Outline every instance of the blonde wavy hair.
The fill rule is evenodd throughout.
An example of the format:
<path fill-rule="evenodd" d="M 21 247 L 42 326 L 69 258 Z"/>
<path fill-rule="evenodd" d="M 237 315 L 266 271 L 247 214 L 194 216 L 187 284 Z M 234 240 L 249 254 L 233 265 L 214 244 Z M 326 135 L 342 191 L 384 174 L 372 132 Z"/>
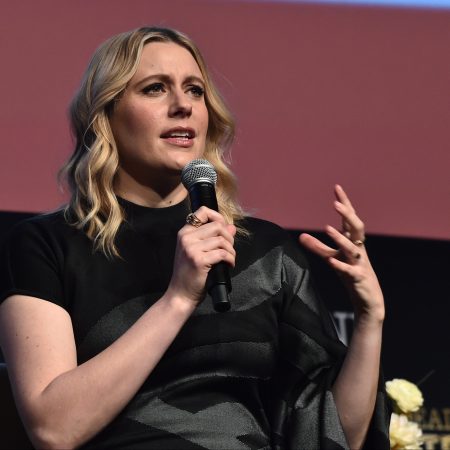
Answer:
<path fill-rule="evenodd" d="M 78 228 L 83 230 L 94 243 L 95 250 L 101 250 L 107 256 L 119 256 L 115 243 L 115 238 L 121 224 L 126 218 L 114 192 L 114 180 L 119 168 L 119 158 L 117 148 L 110 125 L 109 118 L 114 108 L 114 101 L 118 99 L 137 69 L 144 45 L 151 42 L 173 42 L 185 48 L 191 53 L 198 65 L 205 81 L 205 101 L 209 115 L 209 120 L 204 157 L 214 165 L 218 175 L 216 190 L 219 209 L 229 223 L 234 223 L 243 217 L 243 213 L 236 199 L 237 188 L 234 176 L 224 161 L 224 153 L 230 146 L 234 137 L 234 121 L 212 81 L 201 53 L 191 39 L 182 33 L 172 29 L 153 27 L 145 27 L 114 36 L 101 45 L 95 52 L 85 73 L 81 85 L 70 106 L 70 119 L 75 142 L 74 152 L 60 172 L 60 179 L 65 179 L 71 193 L 71 199 L 65 209 L 66 219 Z M 246 233 L 244 228 L 238 226 L 238 231 L 241 235 Z"/>

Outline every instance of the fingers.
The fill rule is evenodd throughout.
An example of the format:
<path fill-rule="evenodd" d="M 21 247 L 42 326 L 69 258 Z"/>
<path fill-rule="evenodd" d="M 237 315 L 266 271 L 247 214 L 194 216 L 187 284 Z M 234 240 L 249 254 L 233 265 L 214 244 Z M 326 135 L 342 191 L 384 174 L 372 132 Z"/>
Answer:
<path fill-rule="evenodd" d="M 333 227 L 329 225 L 325 227 L 327 233 L 333 240 L 339 248 L 339 254 L 342 255 L 342 259 L 343 259 L 354 264 L 358 263 L 365 254 L 365 250 L 361 247 L 355 244 L 345 236 Z M 335 257 L 339 255 L 331 255 Z"/>
<path fill-rule="evenodd" d="M 227 224 L 223 216 L 217 212 L 205 207 L 200 207 L 194 214 L 188 216 L 189 222 L 179 231 L 179 242 L 187 257 L 194 266 L 203 266 L 208 267 L 220 261 L 225 261 L 234 267 L 235 254 L 234 246 L 234 236 L 236 232 L 234 225 Z M 198 226 L 198 221 L 202 224 Z"/>
<path fill-rule="evenodd" d="M 233 244 L 236 231 L 235 225 L 227 224 L 223 216 L 218 212 L 210 209 L 204 206 L 203 206 L 194 213 L 188 215 L 186 220 L 187 224 L 181 231 L 181 233 L 191 233 L 197 229 L 196 234 L 199 239 L 203 239 L 213 234 L 223 234 L 228 241 Z"/>
<path fill-rule="evenodd" d="M 306 233 L 302 233 L 299 238 L 300 243 L 305 247 L 312 252 L 325 259 L 336 256 L 338 253 L 338 251 L 328 246 L 316 238 Z"/>
<path fill-rule="evenodd" d="M 336 201 L 334 203 L 334 207 L 342 219 L 342 224 L 343 234 L 352 241 L 364 241 L 365 237 L 365 229 L 364 224 L 357 214 L 344 190 L 340 185 L 336 185 L 335 188 Z"/>
<path fill-rule="evenodd" d="M 182 227 L 178 233 L 178 240 L 175 253 L 173 272 L 169 288 L 170 292 L 180 297 L 198 304 L 204 297 L 207 276 L 212 266 L 222 261 L 233 267 L 235 263 L 236 253 L 233 246 L 236 229 L 233 225 L 227 224 L 223 216 L 217 212 L 205 207 L 200 207 L 194 214 L 195 218 L 191 217 L 186 225 Z"/>
<path fill-rule="evenodd" d="M 347 206 L 348 208 L 353 209 L 352 205 L 347 195 L 341 185 L 336 184 L 334 190 L 336 198 L 339 202 Z"/>
<path fill-rule="evenodd" d="M 340 276 L 351 284 L 358 283 L 363 279 L 364 275 L 367 271 L 368 264 L 368 258 L 364 247 L 356 245 L 343 234 L 333 227 L 328 225 L 325 229 L 327 234 L 335 243 L 338 249 L 333 248 L 325 244 L 319 240 L 308 234 L 304 234 L 300 235 L 300 243 L 326 261 L 336 272 Z"/>
<path fill-rule="evenodd" d="M 192 250 L 195 254 L 201 255 L 202 264 L 209 266 L 223 260 L 234 266 L 234 262 L 236 254 L 233 244 L 223 237 L 224 236 L 219 235 L 195 241 Z"/>
<path fill-rule="evenodd" d="M 202 206 L 196 211 L 192 214 L 189 214 L 188 217 L 193 216 L 201 222 L 201 224 L 205 224 L 209 222 L 213 222 L 213 221 L 225 224 L 226 222 L 223 216 L 218 212 L 206 207 L 207 206 Z"/>
<path fill-rule="evenodd" d="M 334 205 L 335 209 L 342 218 L 342 233 L 330 225 L 326 227 L 326 232 L 336 244 L 339 250 L 337 250 L 327 245 L 310 235 L 306 234 L 302 234 L 299 239 L 301 244 L 333 265 L 335 269 L 342 271 L 345 264 L 353 265 L 358 264 L 363 256 L 367 256 L 363 243 L 365 238 L 364 233 L 364 224 L 356 213 L 347 195 L 344 190 L 340 185 L 336 185 L 334 190 L 336 198 Z"/>
<path fill-rule="evenodd" d="M 301 234 L 299 238 L 301 244 L 309 250 L 328 261 L 331 258 L 342 260 L 353 263 L 357 263 L 365 254 L 365 250 L 355 244 L 333 227 L 327 225 L 326 230 L 327 234 L 330 236 L 339 248 L 338 250 L 331 247 L 325 244 L 316 238 L 306 233 Z"/>

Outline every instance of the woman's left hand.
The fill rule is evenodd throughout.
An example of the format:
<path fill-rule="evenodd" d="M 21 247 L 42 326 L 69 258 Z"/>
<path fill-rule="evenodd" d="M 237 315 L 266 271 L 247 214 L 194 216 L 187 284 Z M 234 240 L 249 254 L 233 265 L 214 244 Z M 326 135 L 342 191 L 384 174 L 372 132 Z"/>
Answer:
<path fill-rule="evenodd" d="M 338 249 L 331 248 L 309 234 L 304 233 L 300 235 L 299 240 L 302 245 L 322 258 L 336 271 L 343 281 L 350 295 L 355 311 L 355 319 L 369 320 L 371 322 L 382 322 L 384 318 L 384 304 L 383 295 L 376 275 L 369 260 L 364 244 L 365 236 L 364 224 L 357 215 L 349 199 L 341 186 L 335 185 L 335 192 L 336 199 L 334 207 L 342 219 L 342 232 L 328 225 L 326 231 L 336 244 Z"/>

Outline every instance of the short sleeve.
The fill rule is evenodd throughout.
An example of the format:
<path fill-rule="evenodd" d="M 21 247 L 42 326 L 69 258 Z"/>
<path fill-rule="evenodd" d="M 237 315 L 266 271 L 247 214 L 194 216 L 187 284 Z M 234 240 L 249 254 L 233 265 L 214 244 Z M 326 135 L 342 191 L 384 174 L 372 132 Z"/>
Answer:
<path fill-rule="evenodd" d="M 274 439 L 279 448 L 295 448 L 313 450 L 329 450 L 348 449 L 348 447 L 331 390 L 333 384 L 338 374 L 346 353 L 346 348 L 339 340 L 330 314 L 317 294 L 306 259 L 297 244 L 288 240 L 284 246 L 282 282 L 284 294 L 284 301 L 279 323 L 280 335 L 280 360 L 274 386 L 275 399 L 274 412 Z M 389 412 L 385 404 L 385 394 L 380 387 L 375 411 L 364 449 L 390 449 L 388 435 Z"/>
<path fill-rule="evenodd" d="M 13 294 L 25 295 L 44 299 L 64 307 L 64 299 L 62 283 L 61 256 L 60 252 L 53 237 L 51 228 L 46 221 L 32 218 L 15 226 L 3 243 L 0 252 L 0 303 Z"/>

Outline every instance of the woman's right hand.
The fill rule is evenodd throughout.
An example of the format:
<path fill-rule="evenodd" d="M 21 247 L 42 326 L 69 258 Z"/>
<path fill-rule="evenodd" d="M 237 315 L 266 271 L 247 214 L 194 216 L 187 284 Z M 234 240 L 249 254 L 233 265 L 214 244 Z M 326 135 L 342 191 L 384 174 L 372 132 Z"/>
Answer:
<path fill-rule="evenodd" d="M 195 215 L 203 224 L 197 227 L 187 223 L 178 233 L 172 278 L 167 292 L 191 304 L 194 303 L 195 306 L 203 300 L 205 293 L 206 278 L 212 266 L 222 261 L 234 267 L 236 253 L 233 247 L 236 230 L 235 226 L 227 223 L 221 214 L 204 206 L 195 211 Z"/>

